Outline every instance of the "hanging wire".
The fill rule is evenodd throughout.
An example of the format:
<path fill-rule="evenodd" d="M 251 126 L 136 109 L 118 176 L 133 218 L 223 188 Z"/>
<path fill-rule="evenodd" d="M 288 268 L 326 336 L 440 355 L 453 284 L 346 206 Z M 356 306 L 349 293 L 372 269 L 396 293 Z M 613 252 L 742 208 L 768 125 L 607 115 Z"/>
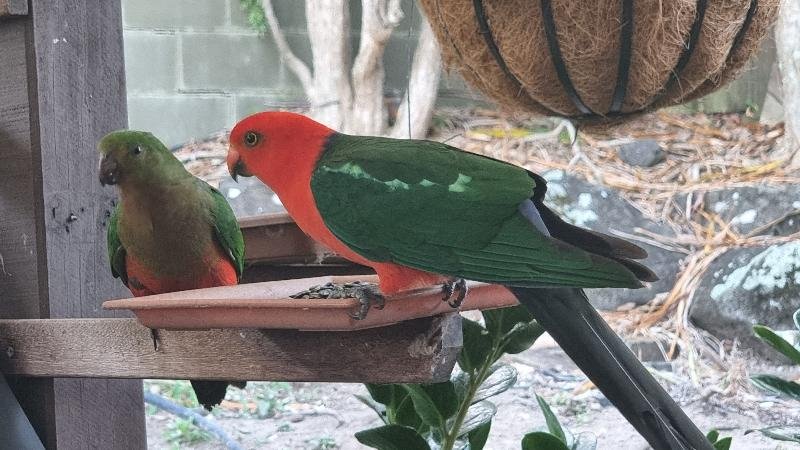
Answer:
<path fill-rule="evenodd" d="M 411 78 L 413 59 L 413 54 L 412 50 L 415 46 L 412 45 L 414 19 L 416 0 L 411 0 L 411 10 L 409 16 L 410 20 L 407 39 L 407 83 L 406 92 L 407 114 L 407 126 L 408 138 L 412 139 L 411 110 Z"/>

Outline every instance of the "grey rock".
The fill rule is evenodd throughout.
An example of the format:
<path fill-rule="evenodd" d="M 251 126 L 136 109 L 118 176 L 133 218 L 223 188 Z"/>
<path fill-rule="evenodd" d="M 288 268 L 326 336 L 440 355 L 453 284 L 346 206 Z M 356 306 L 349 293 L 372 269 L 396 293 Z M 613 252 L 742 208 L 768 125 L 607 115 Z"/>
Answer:
<path fill-rule="evenodd" d="M 627 340 L 626 343 L 631 350 L 637 357 L 640 361 L 647 362 L 668 362 L 667 353 L 666 353 L 669 349 L 669 343 L 660 343 L 655 340 L 638 338 L 640 339 L 635 339 Z"/>
<path fill-rule="evenodd" d="M 756 324 L 766 325 L 776 330 L 794 330 L 792 315 L 800 306 L 800 241 L 771 246 L 734 249 L 727 252 L 711 264 L 697 290 L 690 311 L 690 318 L 695 324 L 722 339 L 737 339 L 742 346 L 752 349 L 758 354 L 777 362 L 781 359 L 777 353 L 753 335 L 752 326 Z"/>
<path fill-rule="evenodd" d="M 704 199 L 705 208 L 710 212 L 717 214 L 725 221 L 731 223 L 732 227 L 736 232 L 745 234 L 779 219 L 783 219 L 760 234 L 787 235 L 800 231 L 800 185 L 792 184 L 763 184 L 758 186 L 733 188 L 707 192 Z M 798 215 L 783 217 L 794 210 L 798 210 Z"/>
<path fill-rule="evenodd" d="M 648 219 L 638 210 L 609 188 L 592 184 L 578 178 L 570 176 L 559 170 L 553 170 L 542 175 L 549 182 L 546 203 L 565 220 L 576 225 L 600 232 L 613 235 L 615 230 L 633 233 L 634 228 L 641 228 L 664 235 L 672 235 L 672 230 L 667 226 Z M 648 252 L 648 258 L 641 261 L 659 276 L 660 280 L 645 288 L 633 290 L 623 289 L 589 289 L 588 295 L 594 306 L 600 309 L 613 310 L 626 303 L 643 304 L 653 299 L 656 294 L 669 291 L 674 284 L 682 254 L 641 243 L 635 242 Z"/>
<path fill-rule="evenodd" d="M 219 189 L 229 202 L 236 216 L 240 218 L 250 216 L 274 213 L 285 212 L 285 209 L 276 195 L 265 185 L 255 177 L 240 177 L 238 183 L 228 176 L 219 183 Z"/>
<path fill-rule="evenodd" d="M 665 159 L 665 154 L 658 141 L 653 140 L 648 139 L 644 140 L 639 140 L 621 145 L 618 154 L 621 160 L 626 163 L 633 166 L 647 167 L 651 167 L 661 162 Z"/>

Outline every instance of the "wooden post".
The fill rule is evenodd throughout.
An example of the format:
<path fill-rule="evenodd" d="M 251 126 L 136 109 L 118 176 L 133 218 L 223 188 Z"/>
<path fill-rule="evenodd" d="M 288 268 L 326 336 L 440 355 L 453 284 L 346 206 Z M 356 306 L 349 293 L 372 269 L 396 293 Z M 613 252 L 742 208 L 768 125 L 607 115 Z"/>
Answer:
<path fill-rule="evenodd" d="M 0 0 L 0 318 L 114 317 L 100 308 L 101 300 L 128 295 L 109 274 L 105 253 L 105 225 L 114 197 L 113 190 L 101 188 L 96 175 L 98 139 L 107 132 L 127 126 L 120 0 L 21 0 Z M 8 381 L 46 448 L 72 449 L 76 448 L 133 449 L 146 447 L 141 380 L 13 378 Z"/>

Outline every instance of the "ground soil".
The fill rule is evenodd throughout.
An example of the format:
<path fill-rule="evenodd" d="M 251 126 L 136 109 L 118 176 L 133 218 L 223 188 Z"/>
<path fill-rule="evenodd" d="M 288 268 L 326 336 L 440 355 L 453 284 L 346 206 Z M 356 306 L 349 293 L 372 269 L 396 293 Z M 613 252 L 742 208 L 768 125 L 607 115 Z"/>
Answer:
<path fill-rule="evenodd" d="M 598 449 L 644 450 L 650 447 L 595 388 L 575 396 L 574 391 L 586 380 L 561 350 L 545 337 L 529 350 L 506 358 L 519 372 L 517 385 L 493 399 L 498 407 L 486 449 L 497 450 L 517 449 L 524 433 L 546 426 L 534 395 L 545 397 L 564 425 L 573 433 L 592 433 L 597 439 Z M 293 383 L 291 389 L 295 402 L 288 404 L 273 417 L 263 419 L 243 417 L 218 417 L 214 419 L 246 449 L 363 449 L 353 436 L 355 432 L 382 424 L 375 413 L 357 399 L 356 394 L 367 395 L 361 384 Z M 722 430 L 722 435 L 734 437 L 732 450 L 767 450 L 799 448 L 792 444 L 772 441 L 755 432 L 744 436 L 745 430 L 767 426 L 787 424 L 800 419 L 800 407 L 742 388 L 733 395 L 704 395 L 685 382 L 685 376 L 671 378 L 667 372 L 664 376 L 678 383 L 669 384 L 670 391 L 703 432 L 715 428 Z M 176 448 L 163 437 L 173 416 L 160 412 L 147 415 L 149 449 Z M 207 441 L 189 447 L 199 449 L 225 449 L 218 441 Z"/>

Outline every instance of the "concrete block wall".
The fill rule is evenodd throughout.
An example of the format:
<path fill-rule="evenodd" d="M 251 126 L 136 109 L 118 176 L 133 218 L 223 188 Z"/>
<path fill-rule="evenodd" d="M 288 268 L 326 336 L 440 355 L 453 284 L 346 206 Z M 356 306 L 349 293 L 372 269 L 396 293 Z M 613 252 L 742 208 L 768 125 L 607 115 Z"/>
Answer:
<path fill-rule="evenodd" d="M 259 34 L 251 28 L 238 0 L 122 0 L 129 116 L 129 126 L 134 129 L 150 130 L 171 146 L 230 127 L 241 117 L 272 107 L 304 105 L 307 101 L 298 80 L 281 61 L 270 35 Z M 410 0 L 405 0 L 403 7 L 407 17 L 394 34 L 386 50 L 385 57 L 388 89 L 403 92 L 407 78 L 407 71 L 419 27 L 419 12 Z M 304 2 L 299 0 L 274 0 L 273 4 L 290 45 L 299 57 L 310 65 L 311 51 L 306 32 Z M 459 80 L 449 79 L 443 82 L 443 96 L 455 98 L 472 96 Z M 355 55 L 360 20 L 359 1 L 351 3 L 353 51 Z"/>
<path fill-rule="evenodd" d="M 262 35 L 251 28 L 238 0 L 122 0 L 130 128 L 151 131 L 172 146 L 231 127 L 239 118 L 261 110 L 284 106 L 300 106 L 308 104 L 298 80 L 281 61 L 270 34 Z M 727 89 L 681 108 L 708 112 L 743 111 L 750 105 L 761 106 L 774 53 L 767 43 L 760 56 L 742 76 Z M 419 27 L 420 12 L 412 0 L 403 0 L 403 9 L 407 16 L 392 36 L 384 56 L 387 89 L 400 95 L 404 91 Z M 299 57 L 310 65 L 311 51 L 306 32 L 304 0 L 272 0 L 289 43 Z M 472 103 L 480 96 L 469 89 L 456 75 L 443 77 L 438 103 L 447 105 Z M 355 55 L 360 22 L 360 1 L 351 1 L 352 44 Z"/>

